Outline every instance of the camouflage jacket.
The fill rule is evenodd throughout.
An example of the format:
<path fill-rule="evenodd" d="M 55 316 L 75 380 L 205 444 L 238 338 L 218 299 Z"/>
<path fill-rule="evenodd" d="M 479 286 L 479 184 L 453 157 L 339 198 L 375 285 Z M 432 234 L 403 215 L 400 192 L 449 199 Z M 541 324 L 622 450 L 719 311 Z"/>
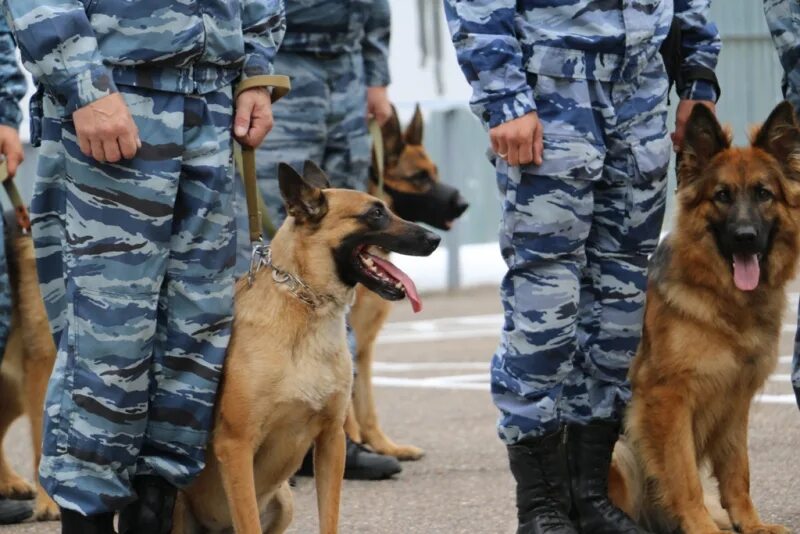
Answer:
<path fill-rule="evenodd" d="M 359 53 L 363 55 L 366 80 L 368 86 L 384 86 L 390 83 L 388 60 L 391 21 L 388 0 L 289 0 L 286 7 L 287 32 L 280 50 L 301 53 L 328 54 L 343 53 Z"/>
<path fill-rule="evenodd" d="M 446 15 L 460 65 L 473 90 L 472 109 L 490 128 L 536 110 L 528 73 L 549 76 L 614 82 L 634 80 L 658 52 L 669 31 L 674 15 L 681 30 L 682 67 L 699 67 L 713 72 L 720 49 L 720 41 L 716 27 L 706 19 L 711 0 L 575 0 L 568 2 L 548 0 L 444 0 Z M 705 80 L 697 80 L 682 87 L 680 97 L 716 101 L 714 84 Z"/>
<path fill-rule="evenodd" d="M 796 0 L 764 0 L 764 6 L 767 23 L 777 50 L 780 61 L 784 69 L 783 88 L 784 96 L 791 101 L 796 108 L 796 112 L 800 113 L 800 3 Z"/>
<path fill-rule="evenodd" d="M 18 128 L 22 118 L 19 102 L 25 96 L 27 89 L 27 82 L 18 65 L 16 55 L 16 48 L 13 36 L 4 19 L 0 16 L 0 125 Z"/>
<path fill-rule="evenodd" d="M 2 4 L 20 48 L 24 63 L 38 82 L 61 103 L 69 113 L 115 91 L 118 84 L 182 93 L 205 93 L 229 84 L 238 78 L 271 73 L 273 59 L 285 30 L 284 6 L 281 0 L 62 0 L 3 0 Z"/>

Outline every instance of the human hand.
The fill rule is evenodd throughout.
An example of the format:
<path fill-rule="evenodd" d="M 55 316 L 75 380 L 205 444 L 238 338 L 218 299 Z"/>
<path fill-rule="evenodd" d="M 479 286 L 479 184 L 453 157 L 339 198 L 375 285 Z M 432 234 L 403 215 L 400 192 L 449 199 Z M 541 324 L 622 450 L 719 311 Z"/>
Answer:
<path fill-rule="evenodd" d="M 537 165 L 541 165 L 543 152 L 543 129 L 536 112 L 532 112 L 523 116 L 492 128 L 489 132 L 493 151 L 500 157 L 506 160 L 511 166 L 526 165 L 532 162 Z"/>
<path fill-rule="evenodd" d="M 93 157 L 96 161 L 114 163 L 119 161 L 123 158 L 132 159 L 141 146 L 138 129 L 133 119 L 122 95 L 117 92 L 97 100 L 75 111 L 72 116 L 81 152 L 88 157 Z"/>
<path fill-rule="evenodd" d="M 697 100 L 686 100 L 680 100 L 676 112 L 676 118 L 675 131 L 671 134 L 671 138 L 673 145 L 673 151 L 679 152 L 684 137 L 686 124 L 694 106 L 698 104 L 704 105 L 710 109 L 715 114 L 715 103 L 711 101 Z"/>
<path fill-rule="evenodd" d="M 367 87 L 367 111 L 368 117 L 376 119 L 379 125 L 383 126 L 389 119 L 392 115 L 392 107 L 388 97 L 387 87 L 376 87 Z"/>
<path fill-rule="evenodd" d="M 14 177 L 18 168 L 20 163 L 24 160 L 24 152 L 17 129 L 7 126 L 0 126 L 0 152 L 5 158 L 7 165 L 8 177 Z"/>
<path fill-rule="evenodd" d="M 265 87 L 253 87 L 242 92 L 236 99 L 234 125 L 234 136 L 241 145 L 253 148 L 258 147 L 272 128 L 274 123 L 273 119 L 271 94 Z"/>

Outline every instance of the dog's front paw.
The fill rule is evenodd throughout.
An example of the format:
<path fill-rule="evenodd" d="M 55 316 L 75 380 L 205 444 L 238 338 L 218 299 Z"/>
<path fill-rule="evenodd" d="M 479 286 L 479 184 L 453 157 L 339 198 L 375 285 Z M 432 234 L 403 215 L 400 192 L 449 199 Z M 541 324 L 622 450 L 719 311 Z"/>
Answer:
<path fill-rule="evenodd" d="M 383 453 L 395 457 L 399 460 L 404 461 L 413 461 L 421 459 L 424 455 L 424 450 L 412 445 L 398 445 L 391 450 Z"/>
<path fill-rule="evenodd" d="M 14 473 L 10 473 L 0 481 L 0 496 L 18 500 L 24 500 L 33 499 L 36 494 L 34 487 L 20 476 Z"/>
<path fill-rule="evenodd" d="M 60 513 L 58 505 L 44 492 L 39 492 L 36 500 L 33 518 L 36 521 L 55 521 L 60 519 Z"/>
<path fill-rule="evenodd" d="M 781 525 L 760 524 L 749 527 L 743 527 L 738 530 L 743 534 L 790 534 L 790 531 L 788 529 Z"/>

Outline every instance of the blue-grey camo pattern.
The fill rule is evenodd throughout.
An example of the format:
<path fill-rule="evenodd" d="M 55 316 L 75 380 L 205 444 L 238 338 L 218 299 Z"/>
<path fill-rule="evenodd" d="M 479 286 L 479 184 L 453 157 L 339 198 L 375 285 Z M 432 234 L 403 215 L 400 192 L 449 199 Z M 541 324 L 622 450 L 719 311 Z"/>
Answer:
<path fill-rule="evenodd" d="M 509 269 L 500 286 L 505 318 L 501 341 L 491 365 L 492 396 L 501 413 L 498 425 L 500 437 L 508 444 L 556 430 L 565 422 L 584 424 L 592 420 L 619 421 L 631 394 L 626 374 L 640 338 L 646 280 L 647 257 L 657 246 L 665 206 L 666 174 L 671 148 L 666 129 L 666 95 L 668 87 L 663 65 L 658 57 L 640 73 L 637 82 L 604 82 L 592 80 L 570 80 L 540 75 L 530 82 L 544 131 L 543 163 L 539 166 L 509 167 L 504 160 L 496 159 L 498 185 L 503 197 L 503 217 L 500 234 L 501 251 Z"/>
<path fill-rule="evenodd" d="M 767 23 L 779 55 L 780 61 L 784 69 L 783 86 L 784 97 L 791 102 L 800 117 L 800 3 L 796 0 L 764 0 L 764 7 Z M 798 312 L 798 326 L 795 339 L 792 374 L 792 384 L 797 398 L 798 406 L 800 406 L 800 306 Z"/>
<path fill-rule="evenodd" d="M 109 0 L 3 0 L 2 4 L 15 35 L 26 67 L 59 103 L 65 115 L 117 90 L 116 85 L 135 86 L 187 94 L 212 92 L 229 85 L 236 79 L 272 73 L 272 61 L 285 29 L 283 0 Z"/>
<path fill-rule="evenodd" d="M 366 190 L 371 155 L 366 113 L 366 89 L 362 60 L 359 54 L 338 54 L 328 58 L 320 58 L 315 55 L 285 52 L 281 49 L 275 59 L 276 71 L 291 73 L 292 91 L 273 106 L 274 127 L 257 151 L 258 182 L 273 224 L 279 226 L 285 217 L 285 209 L 277 181 L 277 167 L 279 162 L 287 162 L 301 172 L 305 160 L 313 160 L 327 173 L 333 187 Z M 239 209 L 239 274 L 246 271 L 249 260 L 247 225 L 244 209 Z M 238 205 L 245 206 L 243 195 L 238 195 Z"/>
<path fill-rule="evenodd" d="M 133 498 L 130 480 L 138 474 L 158 474 L 177 486 L 185 485 L 202 469 L 218 382 L 229 337 L 232 311 L 235 240 L 231 154 L 232 90 L 229 86 L 200 96 L 119 86 L 138 128 L 143 144 L 135 159 L 115 164 L 101 164 L 84 156 L 78 148 L 73 123 L 64 117 L 63 106 L 53 98 L 46 98 L 38 176 L 32 206 L 37 261 L 43 293 L 58 345 L 58 355 L 47 396 L 41 482 L 60 506 L 87 514 L 118 510 Z"/>
<path fill-rule="evenodd" d="M 699 66 L 714 70 L 720 48 L 720 41 L 716 27 L 706 19 L 710 0 L 575 0 L 569 1 L 535 0 L 444 0 L 445 11 L 460 65 L 473 90 L 472 105 L 474 111 L 490 128 L 536 109 L 533 89 L 528 82 L 528 73 L 562 78 L 617 82 L 634 82 L 657 55 L 674 16 L 679 19 L 682 32 L 683 66 Z M 680 97 L 703 100 L 716 100 L 716 91 L 710 82 L 696 81 L 688 85 Z"/>
<path fill-rule="evenodd" d="M 388 52 L 391 26 L 389 0 L 293 0 L 286 5 L 287 32 L 281 47 L 281 52 L 292 52 L 308 54 L 355 54 L 362 57 L 366 82 L 370 86 L 385 86 L 389 84 Z"/>

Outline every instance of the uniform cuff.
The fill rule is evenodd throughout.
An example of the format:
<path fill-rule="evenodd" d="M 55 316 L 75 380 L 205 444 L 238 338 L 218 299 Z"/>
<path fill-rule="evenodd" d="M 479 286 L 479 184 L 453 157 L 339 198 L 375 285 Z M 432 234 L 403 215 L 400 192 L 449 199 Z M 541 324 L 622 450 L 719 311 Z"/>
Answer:
<path fill-rule="evenodd" d="M 682 99 L 707 101 L 716 102 L 719 96 L 713 83 L 706 80 L 693 80 L 681 91 L 680 98 Z"/>
<path fill-rule="evenodd" d="M 483 121 L 490 129 L 530 113 L 536 111 L 536 107 L 531 89 L 514 94 L 507 95 L 495 99 L 473 104 L 473 110 Z"/>
<path fill-rule="evenodd" d="M 22 113 L 18 101 L 14 98 L 7 98 L 5 99 L 0 99 L 0 125 L 7 126 L 18 129 L 22 119 Z"/>
<path fill-rule="evenodd" d="M 70 78 L 54 89 L 65 100 L 65 111 L 69 116 L 75 111 L 113 93 L 118 92 L 110 71 L 103 65 L 93 65 L 86 70 Z"/>

